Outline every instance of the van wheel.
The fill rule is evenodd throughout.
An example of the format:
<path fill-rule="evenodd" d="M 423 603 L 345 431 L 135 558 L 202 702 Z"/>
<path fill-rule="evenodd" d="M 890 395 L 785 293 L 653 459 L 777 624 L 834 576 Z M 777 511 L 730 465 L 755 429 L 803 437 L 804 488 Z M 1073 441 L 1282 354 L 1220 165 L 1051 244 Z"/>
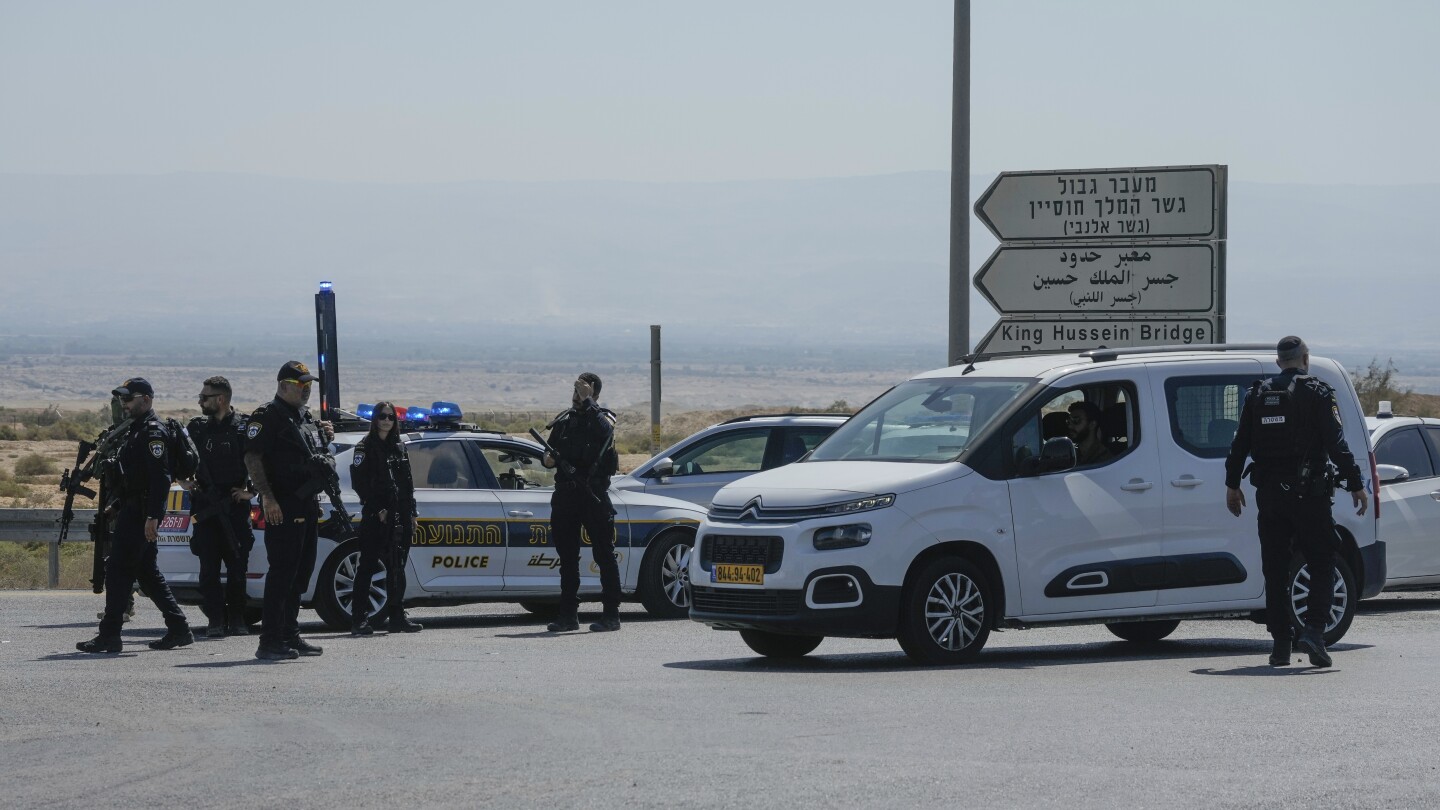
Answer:
<path fill-rule="evenodd" d="M 919 571 L 908 584 L 902 602 L 898 630 L 898 642 L 909 657 L 921 664 L 955 664 L 968 662 L 977 657 L 987 640 L 990 630 L 988 611 L 989 584 L 983 572 L 971 562 L 961 557 L 945 557 L 932 561 Z"/>
<path fill-rule="evenodd" d="M 1334 559 L 1334 594 L 1323 637 L 1327 645 L 1335 644 L 1347 633 L 1357 610 L 1358 592 L 1353 572 L 1346 561 L 1337 554 Z M 1298 632 L 1304 629 L 1305 615 L 1308 611 L 1308 598 L 1310 591 L 1310 577 L 1308 567 L 1298 555 L 1291 562 L 1291 624 Z"/>
<path fill-rule="evenodd" d="M 338 546 L 327 559 L 321 569 L 317 582 L 314 604 L 316 612 L 327 627 L 336 630 L 348 630 L 351 625 L 351 605 L 360 558 L 359 541 L 350 540 Z M 370 602 L 370 615 L 377 615 L 387 604 L 385 565 L 382 561 L 371 581 L 368 591 Z"/>
<path fill-rule="evenodd" d="M 652 617 L 673 619 L 688 617 L 691 602 L 689 570 L 695 539 L 693 531 L 669 531 L 656 540 L 654 547 L 648 550 L 642 565 L 637 586 L 640 601 Z"/>
<path fill-rule="evenodd" d="M 740 635 L 747 645 L 757 654 L 771 658 L 800 658 L 813 651 L 824 640 L 822 636 L 785 635 L 756 630 L 741 630 Z"/>
<path fill-rule="evenodd" d="M 1112 634 L 1124 640 L 1139 643 L 1151 643 L 1156 642 L 1170 635 L 1180 624 L 1180 620 L 1154 620 L 1110 623 L 1105 626 Z"/>

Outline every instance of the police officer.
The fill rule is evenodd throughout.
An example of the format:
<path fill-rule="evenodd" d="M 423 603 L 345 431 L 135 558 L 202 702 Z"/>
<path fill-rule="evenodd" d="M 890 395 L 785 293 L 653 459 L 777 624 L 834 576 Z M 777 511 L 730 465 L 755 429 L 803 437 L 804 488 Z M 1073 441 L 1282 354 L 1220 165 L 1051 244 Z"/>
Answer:
<path fill-rule="evenodd" d="M 1227 509 L 1238 517 L 1246 503 L 1240 485 L 1247 456 L 1255 460 L 1248 472 L 1256 489 L 1259 534 L 1265 583 L 1267 627 L 1275 642 L 1269 660 L 1270 666 L 1286 666 L 1291 662 L 1292 640 L 1317 668 L 1332 664 L 1323 636 L 1333 601 L 1334 556 L 1338 543 L 1332 515 L 1333 481 L 1326 461 L 1333 462 L 1351 495 L 1358 514 L 1365 514 L 1368 502 L 1361 473 L 1343 435 L 1342 422 L 1332 387 L 1308 374 L 1309 349 L 1299 337 L 1287 336 L 1277 343 L 1277 365 L 1283 370 L 1279 376 L 1256 382 L 1244 402 L 1236 434 L 1226 461 Z M 1290 562 L 1294 545 L 1298 547 L 1309 569 L 1310 587 L 1303 632 L 1295 640 L 1290 625 Z"/>
<path fill-rule="evenodd" d="M 408 457 L 398 429 L 394 403 L 381 401 L 375 405 L 369 432 L 352 453 L 351 485 L 362 503 L 362 518 L 359 530 L 361 556 L 352 591 L 352 635 L 370 635 L 377 629 L 386 629 L 390 632 L 420 632 L 424 626 L 408 620 L 404 612 L 405 570 L 417 513 L 412 474 Z M 369 616 L 369 586 L 376 571 L 383 564 L 386 571 L 387 606 L 379 615 Z"/>
<path fill-rule="evenodd" d="M 558 460 L 547 453 L 542 463 L 548 468 L 557 468 L 555 489 L 552 495 L 551 532 L 560 561 L 561 591 L 558 618 L 546 628 L 552 632 L 578 630 L 579 557 L 582 525 L 591 543 L 593 558 L 600 571 L 603 611 L 601 620 L 590 625 L 591 632 L 619 631 L 620 579 L 614 553 L 614 509 L 607 493 L 616 458 L 613 446 L 614 413 L 596 404 L 602 385 L 599 376 L 589 372 L 580 374 L 573 387 L 572 406 L 550 423 L 548 442 L 559 456 Z"/>
<path fill-rule="evenodd" d="M 190 547 L 200 561 L 199 583 L 203 610 L 208 619 L 206 638 L 249 634 L 244 618 L 248 557 L 255 541 L 250 524 L 250 502 L 255 493 L 250 490 L 243 455 L 248 417 L 231 406 L 232 387 L 224 376 L 214 376 L 204 381 L 198 400 L 203 415 L 191 419 L 186 429 L 196 446 L 200 461 L 192 491 L 191 508 L 194 529 Z M 221 564 L 226 570 L 226 585 L 220 585 Z"/>
<path fill-rule="evenodd" d="M 89 653 L 117 653 L 122 650 L 120 631 L 133 583 L 137 580 L 163 616 L 168 631 L 163 637 L 148 644 L 152 649 L 167 650 L 192 644 L 195 636 L 157 565 L 159 524 L 165 513 L 171 479 L 169 468 L 169 433 L 153 412 L 154 388 L 144 378 L 133 377 L 112 391 L 134 422 L 111 471 L 108 491 L 118 496 L 112 505 L 106 505 L 106 520 L 114 509 L 110 553 L 105 566 L 106 605 L 96 638 L 76 645 L 78 650 Z"/>
<path fill-rule="evenodd" d="M 319 506 L 312 461 L 334 437 L 328 422 L 315 422 L 305 406 L 315 378 L 299 360 L 284 363 L 277 375 L 277 392 L 274 399 L 255 410 L 246 429 L 245 464 L 255 489 L 259 494 L 266 523 L 265 545 L 268 564 L 262 608 L 262 628 L 256 659 L 279 660 L 323 654 L 323 649 L 300 638 L 297 614 L 315 564 Z"/>

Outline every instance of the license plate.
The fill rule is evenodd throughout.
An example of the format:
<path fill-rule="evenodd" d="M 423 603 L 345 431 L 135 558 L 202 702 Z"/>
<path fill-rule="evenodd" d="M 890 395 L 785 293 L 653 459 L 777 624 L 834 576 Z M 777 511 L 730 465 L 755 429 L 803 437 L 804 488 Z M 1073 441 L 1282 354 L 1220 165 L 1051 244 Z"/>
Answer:
<path fill-rule="evenodd" d="M 183 533 L 188 529 L 191 515 L 166 515 L 161 520 L 158 526 L 158 532 L 163 533 Z"/>
<path fill-rule="evenodd" d="M 762 585 L 764 578 L 764 565 L 743 565 L 717 564 L 712 567 L 711 576 L 711 581 L 718 584 L 733 584 Z"/>

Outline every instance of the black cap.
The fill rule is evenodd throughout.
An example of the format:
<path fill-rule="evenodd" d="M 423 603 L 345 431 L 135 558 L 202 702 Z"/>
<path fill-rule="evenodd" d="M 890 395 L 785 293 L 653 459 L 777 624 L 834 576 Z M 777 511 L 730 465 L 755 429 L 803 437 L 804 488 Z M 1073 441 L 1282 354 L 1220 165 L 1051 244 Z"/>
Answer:
<path fill-rule="evenodd" d="M 299 361 L 288 361 L 280 370 L 277 375 L 277 381 L 297 380 L 301 383 L 309 382 L 318 379 L 309 372 L 307 365 Z"/>
<path fill-rule="evenodd" d="M 122 397 L 132 395 L 144 395 L 153 397 L 154 393 L 153 387 L 148 381 L 141 377 L 134 377 L 127 380 L 118 387 L 112 390 L 112 395 Z"/>
<path fill-rule="evenodd" d="M 1308 353 L 1308 347 L 1300 337 L 1291 335 L 1283 338 L 1277 343 L 1277 360 L 1282 361 L 1298 360 Z"/>

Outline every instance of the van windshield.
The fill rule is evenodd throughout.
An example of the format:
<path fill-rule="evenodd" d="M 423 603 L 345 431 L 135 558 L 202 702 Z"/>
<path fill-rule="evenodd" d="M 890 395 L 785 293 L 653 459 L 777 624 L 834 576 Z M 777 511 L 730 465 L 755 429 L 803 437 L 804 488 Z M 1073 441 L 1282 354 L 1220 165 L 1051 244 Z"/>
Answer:
<path fill-rule="evenodd" d="M 954 460 L 967 448 L 971 439 L 1032 384 L 1034 380 L 945 378 L 913 380 L 897 386 L 852 417 L 814 450 L 808 461 L 856 460 L 942 463 Z"/>

